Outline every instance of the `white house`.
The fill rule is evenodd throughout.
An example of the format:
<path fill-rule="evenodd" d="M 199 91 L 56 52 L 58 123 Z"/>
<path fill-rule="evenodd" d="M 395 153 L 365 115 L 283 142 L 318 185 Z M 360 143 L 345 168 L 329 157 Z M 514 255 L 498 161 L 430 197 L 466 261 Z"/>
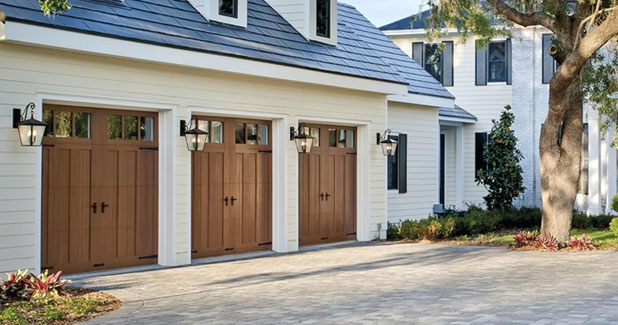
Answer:
<path fill-rule="evenodd" d="M 512 37 L 495 39 L 486 48 L 476 48 L 474 34 L 464 44 L 456 31 L 448 31 L 442 39 L 436 41 L 444 44 L 443 50 L 435 44 L 427 42 L 424 20 L 429 14 L 427 10 L 381 27 L 382 31 L 407 54 L 423 66 L 456 97 L 456 104 L 477 117 L 476 124 L 464 119 L 456 122 L 440 120 L 440 130 L 445 160 L 444 176 L 441 185 L 444 189 L 446 206 L 462 207 L 466 204 L 481 204 L 486 190 L 475 182 L 476 171 L 482 167 L 482 146 L 492 125 L 492 119 L 498 119 L 505 104 L 511 105 L 516 118 L 514 127 L 524 159 L 522 165 L 526 192 L 517 199 L 517 205 L 541 206 L 538 145 L 540 129 L 547 113 L 549 83 L 555 70 L 555 62 L 547 50 L 551 42 L 551 33 L 543 27 L 515 27 L 511 29 Z M 616 192 L 616 153 L 599 129 L 599 117 L 595 110 L 585 107 L 585 129 L 580 190 L 576 204 L 577 208 L 591 214 L 610 213 L 608 201 Z M 389 211 L 395 203 L 394 198 L 389 201 Z"/>
<path fill-rule="evenodd" d="M 454 97 L 352 7 L 327 0 L 71 0 L 72 10 L 54 17 L 44 17 L 36 0 L 0 0 L 0 235 L 0 272 L 24 268 L 82 272 L 149 264 L 172 266 L 192 263 L 192 259 L 257 250 L 296 251 L 302 245 L 347 240 L 365 241 L 385 237 L 387 214 L 387 177 L 387 162 L 379 143 L 389 126 L 399 138 L 397 195 L 407 195 L 416 215 L 427 215 L 439 198 L 438 142 L 439 120 L 454 131 L 473 118 L 454 105 Z M 36 105 L 33 117 L 47 124 L 41 147 L 21 147 L 14 124 L 24 117 L 21 109 L 31 102 Z M 190 152 L 181 133 L 196 127 L 209 133 L 203 151 Z M 298 153 L 292 137 L 300 130 L 312 135 L 314 145 L 310 153 Z"/>

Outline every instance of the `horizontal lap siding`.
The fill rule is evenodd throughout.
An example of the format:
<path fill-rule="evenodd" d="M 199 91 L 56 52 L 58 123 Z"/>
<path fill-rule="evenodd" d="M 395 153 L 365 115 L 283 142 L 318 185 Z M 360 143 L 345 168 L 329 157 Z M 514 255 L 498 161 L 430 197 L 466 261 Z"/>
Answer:
<path fill-rule="evenodd" d="M 400 194 L 396 191 L 388 191 L 388 222 L 397 222 L 407 219 L 414 219 L 425 218 L 432 213 L 433 206 L 437 201 L 437 182 L 438 164 L 436 163 L 438 155 L 438 132 L 437 109 L 389 102 L 388 126 L 394 133 L 406 133 L 408 138 L 407 177 L 408 182 L 407 193 Z"/>
<path fill-rule="evenodd" d="M 36 184 L 36 149 L 20 147 L 14 130 L 10 128 L 12 110 L 36 99 L 36 92 L 52 92 L 104 98 L 125 98 L 137 101 L 167 103 L 178 106 L 178 119 L 188 119 L 186 107 L 192 105 L 209 108 L 241 110 L 288 115 L 289 123 L 294 123 L 297 115 L 370 121 L 370 135 L 385 129 L 386 101 L 384 96 L 347 90 L 214 72 L 43 49 L 0 43 L 0 248 L 4 253 L 0 257 L 0 273 L 19 267 L 36 268 L 36 226 L 35 192 Z M 189 155 L 183 138 L 177 137 L 177 168 L 176 199 L 177 222 L 176 227 L 177 263 L 187 263 L 189 241 L 188 224 L 190 220 L 189 191 Z M 371 145 L 370 180 L 371 194 L 369 228 L 374 229 L 385 221 L 384 174 L 385 162 L 378 146 Z M 296 153 L 293 142 L 289 142 L 288 151 L 288 245 L 291 250 L 297 248 L 296 199 Z M 6 239 L 20 233 L 19 241 Z M 17 247 L 8 247 L 14 242 Z"/>

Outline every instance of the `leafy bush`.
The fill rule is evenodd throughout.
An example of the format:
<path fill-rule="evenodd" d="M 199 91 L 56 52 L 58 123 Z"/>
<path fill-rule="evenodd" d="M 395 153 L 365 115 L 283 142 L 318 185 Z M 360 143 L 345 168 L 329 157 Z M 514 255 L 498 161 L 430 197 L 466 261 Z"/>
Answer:
<path fill-rule="evenodd" d="M 20 300 L 29 299 L 32 293 L 31 278 L 34 276 L 26 270 L 19 270 L 15 273 L 7 274 L 7 279 L 2 282 L 1 288 L 2 296 L 3 300 Z"/>
<path fill-rule="evenodd" d="M 618 236 L 618 218 L 613 218 L 611 222 L 610 223 L 610 229 L 614 234 L 617 238 Z"/>
<path fill-rule="evenodd" d="M 390 240 L 397 240 L 401 239 L 401 236 L 399 234 L 399 226 L 395 225 L 397 224 L 391 223 L 389 221 L 387 228 L 387 239 Z"/>
<path fill-rule="evenodd" d="M 43 273 L 42 273 L 37 277 L 31 277 L 31 283 L 30 285 L 33 291 L 32 296 L 34 298 L 40 298 L 57 297 L 68 282 L 60 279 L 62 272 L 63 271 L 59 271 L 50 275 L 48 273 L 48 269 Z"/>
<path fill-rule="evenodd" d="M 535 247 L 544 249 L 548 251 L 557 251 L 559 249 L 557 239 L 550 235 L 541 235 L 536 238 Z"/>
<path fill-rule="evenodd" d="M 575 237 L 574 236 L 571 240 L 571 247 L 580 251 L 591 251 L 596 249 L 596 248 L 592 243 L 591 239 L 589 238 L 585 235 L 579 238 Z"/>
<path fill-rule="evenodd" d="M 575 229 L 605 229 L 609 228 L 611 220 L 614 218 L 608 215 L 599 215 L 589 216 L 584 213 L 577 211 L 573 211 L 572 228 Z"/>
<path fill-rule="evenodd" d="M 538 232 L 534 231 L 532 232 L 528 232 L 530 231 L 524 232 L 523 231 L 516 234 L 514 238 L 516 247 L 519 248 L 523 247 L 528 246 L 535 242 L 538 236 Z"/>
<path fill-rule="evenodd" d="M 515 117 L 511 111 L 511 106 L 507 104 L 498 121 L 492 120 L 493 126 L 489 135 L 483 151 L 483 159 L 488 169 L 478 171 L 477 183 L 484 185 L 488 192 L 484 199 L 487 206 L 490 210 L 503 210 L 511 208 L 513 199 L 519 196 L 525 189 L 523 185 L 522 169 L 520 163 L 524 156 L 517 147 L 517 138 L 512 127 Z"/>

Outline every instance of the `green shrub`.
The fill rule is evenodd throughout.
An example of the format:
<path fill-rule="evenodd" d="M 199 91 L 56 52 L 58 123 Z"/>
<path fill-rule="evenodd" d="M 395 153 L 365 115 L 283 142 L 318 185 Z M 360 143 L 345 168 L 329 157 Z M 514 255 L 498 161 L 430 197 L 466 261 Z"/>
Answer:
<path fill-rule="evenodd" d="M 399 226 L 393 223 L 390 223 L 389 221 L 387 228 L 387 240 L 397 240 L 401 239 L 400 235 L 399 234 Z"/>
<path fill-rule="evenodd" d="M 411 220 L 406 220 L 402 222 L 398 233 L 401 238 L 409 240 L 414 240 L 418 239 L 419 235 L 419 226 L 417 221 Z"/>
<path fill-rule="evenodd" d="M 613 218 L 614 217 L 607 215 L 597 215 L 589 216 L 584 213 L 577 211 L 573 211 L 572 228 L 575 229 L 608 229 Z"/>
<path fill-rule="evenodd" d="M 445 238 L 450 238 L 454 230 L 455 226 L 455 219 L 451 217 L 447 217 L 449 218 L 444 218 L 440 220 L 441 226 L 441 237 L 447 239 Z"/>
<path fill-rule="evenodd" d="M 613 218 L 610 224 L 610 229 L 614 234 L 617 238 L 618 236 L 618 218 Z"/>

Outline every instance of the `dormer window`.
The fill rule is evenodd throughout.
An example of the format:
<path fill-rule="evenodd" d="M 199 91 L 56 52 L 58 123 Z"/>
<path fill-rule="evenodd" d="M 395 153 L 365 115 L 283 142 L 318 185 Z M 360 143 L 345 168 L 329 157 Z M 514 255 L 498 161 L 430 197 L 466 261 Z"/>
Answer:
<path fill-rule="evenodd" d="M 331 17 L 330 4 L 331 0 L 316 0 L 316 35 L 322 37 L 326 38 L 330 38 L 330 23 Z"/>
<path fill-rule="evenodd" d="M 207 20 L 247 28 L 247 0 L 188 0 Z"/>
<path fill-rule="evenodd" d="M 337 0 L 309 0 L 310 15 L 307 17 L 310 19 L 308 28 L 305 27 L 304 32 L 307 38 L 311 40 L 336 46 L 337 44 Z M 304 29 L 300 29 L 302 33 Z"/>
<path fill-rule="evenodd" d="M 238 1 L 236 0 L 219 0 L 219 15 L 224 16 L 235 18 L 239 17 L 238 16 Z"/>

